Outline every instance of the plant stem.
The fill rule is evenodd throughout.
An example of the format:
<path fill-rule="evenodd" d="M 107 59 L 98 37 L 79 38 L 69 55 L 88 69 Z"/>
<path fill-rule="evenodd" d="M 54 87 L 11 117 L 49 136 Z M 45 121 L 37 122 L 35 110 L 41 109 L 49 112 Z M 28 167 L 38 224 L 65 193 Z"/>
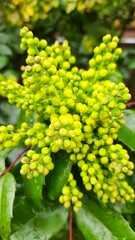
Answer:
<path fill-rule="evenodd" d="M 72 227 L 73 218 L 73 214 L 72 205 L 71 203 L 70 212 L 70 223 L 69 236 L 69 240 L 73 240 L 72 231 L 73 225 Z"/>
<path fill-rule="evenodd" d="M 0 175 L 4 175 L 8 173 L 19 159 L 23 154 L 31 148 L 31 145 L 30 145 L 27 147 L 19 154 L 17 156 L 15 159 L 7 169 L 3 171 Z"/>
<path fill-rule="evenodd" d="M 128 107 L 135 106 L 135 102 L 129 102 L 125 105 Z"/>

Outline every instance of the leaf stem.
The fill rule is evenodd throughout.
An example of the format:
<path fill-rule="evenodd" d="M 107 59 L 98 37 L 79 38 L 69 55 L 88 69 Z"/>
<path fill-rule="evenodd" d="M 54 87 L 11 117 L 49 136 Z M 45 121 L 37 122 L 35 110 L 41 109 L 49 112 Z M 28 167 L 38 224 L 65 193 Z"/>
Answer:
<path fill-rule="evenodd" d="M 73 240 L 72 229 L 73 231 L 73 224 L 72 226 L 73 220 L 73 212 L 72 205 L 71 203 L 70 210 L 70 222 L 69 235 L 69 240 Z"/>
<path fill-rule="evenodd" d="M 12 168 L 22 155 L 31 148 L 31 145 L 30 145 L 24 149 L 21 153 L 19 153 L 15 159 L 8 168 L 1 173 L 0 176 L 7 174 Z"/>

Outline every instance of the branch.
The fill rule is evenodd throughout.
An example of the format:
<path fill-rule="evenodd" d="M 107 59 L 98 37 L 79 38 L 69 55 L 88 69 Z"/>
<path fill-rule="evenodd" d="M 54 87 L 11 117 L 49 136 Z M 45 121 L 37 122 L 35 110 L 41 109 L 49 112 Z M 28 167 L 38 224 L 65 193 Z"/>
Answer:
<path fill-rule="evenodd" d="M 128 107 L 135 106 L 135 102 L 129 102 L 125 105 Z"/>
<path fill-rule="evenodd" d="M 24 153 L 28 151 L 31 147 L 31 145 L 30 145 L 27 147 L 19 154 L 17 156 L 15 159 L 8 168 L 1 173 L 0 176 L 7 174 L 9 171 L 10 173 L 10 171 L 15 164 Z"/>

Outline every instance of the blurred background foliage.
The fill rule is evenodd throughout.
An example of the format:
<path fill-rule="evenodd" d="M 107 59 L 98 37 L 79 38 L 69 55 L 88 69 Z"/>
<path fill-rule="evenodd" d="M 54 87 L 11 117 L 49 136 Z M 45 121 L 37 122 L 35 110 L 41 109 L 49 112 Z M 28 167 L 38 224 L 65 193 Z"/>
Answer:
<path fill-rule="evenodd" d="M 135 0 L 114 0 L 110 2 L 109 0 L 44 0 L 36 1 L 38 0 L 7 0 L 0 2 L 1 6 L 0 19 L 0 70 L 6 75 L 12 74 L 18 76 L 20 73 L 20 65 L 24 63 L 24 55 L 19 46 L 20 42 L 19 35 L 19 31 L 21 27 L 26 25 L 34 32 L 37 37 L 46 39 L 50 43 L 54 42 L 56 39 L 61 42 L 66 38 L 69 42 L 73 53 L 76 57 L 78 66 L 80 67 L 87 68 L 88 59 L 90 58 L 94 47 L 101 41 L 103 35 L 110 33 L 118 36 L 121 38 L 128 24 L 134 20 Z M 135 64 L 135 54 L 130 47 L 131 51 L 124 52 L 120 61 L 120 69 L 124 75 L 126 81 L 129 77 L 129 73 L 123 69 L 131 70 Z M 122 76 L 118 73 L 119 81 L 121 81 Z M 126 55 L 126 61 L 124 60 Z M 130 66 L 128 65 L 130 60 Z M 132 55 L 132 58 L 129 56 Z"/>

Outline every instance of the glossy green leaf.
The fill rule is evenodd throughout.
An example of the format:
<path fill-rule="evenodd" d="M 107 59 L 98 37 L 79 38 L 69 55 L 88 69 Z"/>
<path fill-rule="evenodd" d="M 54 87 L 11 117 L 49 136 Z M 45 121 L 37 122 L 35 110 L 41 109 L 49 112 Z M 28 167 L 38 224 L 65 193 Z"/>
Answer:
<path fill-rule="evenodd" d="M 95 202 L 91 201 L 87 199 L 85 199 L 84 204 L 84 206 L 87 206 L 89 210 L 98 219 L 110 230 L 113 235 L 114 236 L 119 240 L 123 240 L 128 239 L 126 240 L 131 240 L 135 239 L 135 232 L 130 228 L 129 224 L 124 218 L 121 214 L 109 208 L 104 208 L 99 204 Z"/>
<path fill-rule="evenodd" d="M 24 239 L 31 240 L 35 240 L 39 238 L 35 238 L 34 235 L 35 235 L 34 230 L 35 226 L 34 228 L 34 219 L 29 220 L 26 224 L 25 224 L 19 228 L 21 229 L 19 230 L 12 235 L 11 235 L 10 239 L 13 240 L 22 240 L 20 239 L 26 240 Z"/>
<path fill-rule="evenodd" d="M 25 196 L 21 197 L 20 196 L 19 200 L 15 205 L 14 203 L 13 213 L 12 226 L 11 224 L 12 229 L 12 233 L 13 233 L 19 230 L 20 226 L 24 224 L 30 220 L 32 217 L 33 219 L 34 213 L 32 207 L 32 206 L 27 200 Z"/>
<path fill-rule="evenodd" d="M 37 208 L 40 208 L 41 207 L 42 193 L 42 189 L 45 182 L 45 175 L 44 177 L 41 173 L 39 176 L 32 179 L 28 179 L 24 176 L 23 175 L 24 185 L 25 193 L 27 197 L 27 198 L 32 205 Z"/>
<path fill-rule="evenodd" d="M 135 211 L 135 203 L 133 202 L 126 202 L 125 204 L 119 203 L 121 202 L 116 202 L 115 204 L 111 203 L 109 204 L 110 208 L 118 212 L 118 213 L 125 214 L 133 214 Z"/>
<path fill-rule="evenodd" d="M 64 151 L 60 151 L 56 154 L 54 154 L 54 163 L 55 167 L 54 168 L 49 174 L 46 178 L 47 194 L 48 197 L 52 200 L 54 200 L 59 197 L 60 194 L 64 185 L 65 185 L 68 179 L 69 174 L 71 170 L 72 165 L 72 161 L 69 160 L 69 154 Z"/>
<path fill-rule="evenodd" d="M 84 237 L 85 240 L 102 240 L 100 239 L 109 240 L 117 240 L 117 239 L 111 232 L 92 212 L 89 208 L 89 204 L 88 206 L 87 203 L 83 203 L 83 205 L 77 213 L 75 213 L 75 217 L 76 223 L 79 229 L 82 233 Z"/>
<path fill-rule="evenodd" d="M 128 109 L 124 111 L 124 120 L 126 121 L 126 125 L 122 126 L 120 130 L 119 131 L 118 136 L 119 140 L 128 146 L 131 150 L 135 151 L 135 111 L 133 110 L 128 110 Z"/>
<path fill-rule="evenodd" d="M 11 173 L 7 173 L 7 174 L 1 177 L 0 180 L 0 235 L 2 238 L 3 239 L 8 239 L 10 234 L 11 228 L 10 229 L 10 224 L 12 216 L 12 212 L 14 199 L 15 195 L 15 180 L 12 174 Z"/>
<path fill-rule="evenodd" d="M 67 221 L 68 214 L 68 210 L 66 210 L 63 206 L 59 206 L 58 209 L 56 203 L 55 206 L 52 210 L 52 208 L 47 208 L 44 210 L 42 210 L 42 213 L 38 214 L 37 215 L 35 218 L 35 226 L 38 230 L 40 236 L 44 236 L 45 239 L 46 237 L 46 240 L 50 239 L 53 236 L 57 234 Z"/>
<path fill-rule="evenodd" d="M 33 240 L 48 240 L 50 239 L 58 233 L 63 227 L 66 223 L 67 222 L 68 212 L 63 206 L 58 205 L 54 204 L 56 205 L 52 207 L 50 206 L 45 207 L 47 208 L 42 208 L 42 211 L 38 213 L 35 212 L 34 216 L 27 222 L 20 227 L 20 229 L 13 234 L 12 233 L 11 240 L 18 240 L 22 239 Z"/>

